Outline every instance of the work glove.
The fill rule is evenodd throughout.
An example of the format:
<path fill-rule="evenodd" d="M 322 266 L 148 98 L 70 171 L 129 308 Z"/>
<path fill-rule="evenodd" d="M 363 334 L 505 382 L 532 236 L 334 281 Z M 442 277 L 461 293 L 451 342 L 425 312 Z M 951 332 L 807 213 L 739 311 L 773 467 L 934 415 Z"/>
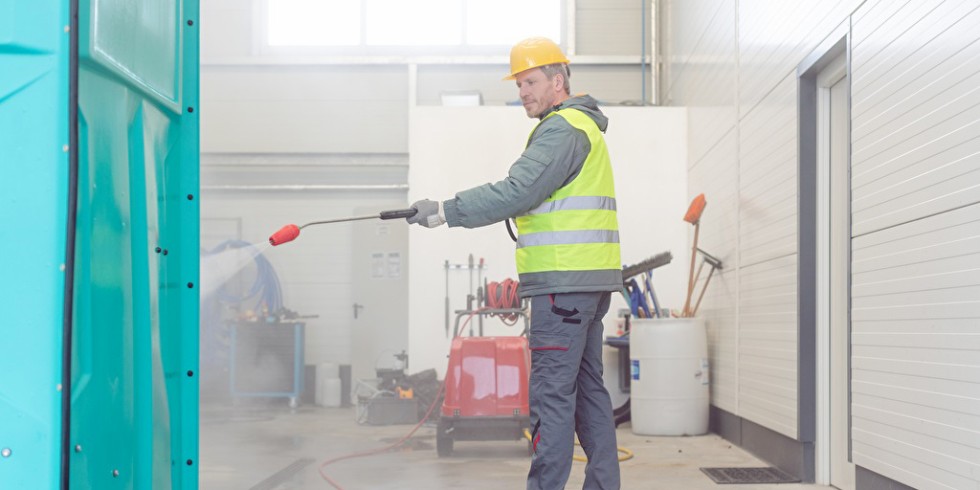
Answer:
<path fill-rule="evenodd" d="M 434 228 L 446 223 L 443 209 L 440 202 L 424 199 L 414 203 L 411 207 L 417 211 L 416 214 L 405 219 L 410 224 L 418 224 L 427 228 Z"/>

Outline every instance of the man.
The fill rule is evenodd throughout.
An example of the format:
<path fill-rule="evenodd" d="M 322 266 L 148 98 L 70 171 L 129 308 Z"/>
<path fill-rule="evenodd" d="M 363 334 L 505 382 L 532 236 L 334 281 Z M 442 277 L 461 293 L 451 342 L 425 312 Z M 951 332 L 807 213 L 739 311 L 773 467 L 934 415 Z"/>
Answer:
<path fill-rule="evenodd" d="M 532 132 L 522 156 L 511 166 L 507 178 L 457 193 L 455 198 L 440 202 L 422 200 L 412 204 L 418 213 L 407 221 L 431 228 L 448 222 L 449 227 L 476 228 L 515 217 L 518 233 L 516 259 L 520 282 L 519 295 L 531 298 L 531 322 L 529 340 L 532 357 L 529 393 L 533 454 L 527 484 L 529 490 L 563 490 L 571 468 L 575 432 L 587 456 L 585 489 L 619 489 L 620 477 L 611 402 L 602 380 L 602 319 L 609 307 L 611 292 L 622 290 L 622 275 L 612 171 L 602 132 L 607 128 L 607 119 L 590 96 L 570 97 L 568 61 L 556 44 L 545 38 L 530 38 L 515 45 L 511 52 L 511 75 L 504 79 L 515 79 L 526 114 L 541 121 Z"/>

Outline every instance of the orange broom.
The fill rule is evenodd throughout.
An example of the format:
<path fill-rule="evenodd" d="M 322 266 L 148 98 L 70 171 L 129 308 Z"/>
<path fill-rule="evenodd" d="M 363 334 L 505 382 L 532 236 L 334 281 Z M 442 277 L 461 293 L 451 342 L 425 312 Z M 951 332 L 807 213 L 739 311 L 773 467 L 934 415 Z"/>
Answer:
<path fill-rule="evenodd" d="M 695 264 L 698 253 L 698 240 L 699 236 L 700 220 L 706 204 L 705 197 L 703 193 L 693 199 L 687 212 L 684 217 L 684 221 L 691 223 L 695 227 L 691 258 L 688 289 L 682 315 L 684 317 L 692 316 L 690 309 L 692 296 L 694 291 L 694 274 Z"/>

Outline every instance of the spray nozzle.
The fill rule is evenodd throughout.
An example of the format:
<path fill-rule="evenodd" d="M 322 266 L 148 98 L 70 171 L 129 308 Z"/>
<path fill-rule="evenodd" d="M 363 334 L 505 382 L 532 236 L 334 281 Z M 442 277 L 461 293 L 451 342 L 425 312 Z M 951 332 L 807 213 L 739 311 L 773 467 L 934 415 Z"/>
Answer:
<path fill-rule="evenodd" d="M 290 224 L 283 227 L 272 235 L 269 237 L 269 243 L 273 246 L 275 246 L 292 241 L 300 235 L 300 227 L 294 224 Z"/>
<path fill-rule="evenodd" d="M 392 220 L 390 219 L 408 218 L 413 216 L 418 213 L 416 208 L 408 208 L 408 209 L 385 211 L 372 215 L 351 217 L 321 221 L 310 222 L 300 226 L 292 224 L 285 226 L 271 236 L 268 240 L 273 247 L 293 240 L 298 237 L 301 229 L 311 225 L 315 225 L 373 219 Z"/>

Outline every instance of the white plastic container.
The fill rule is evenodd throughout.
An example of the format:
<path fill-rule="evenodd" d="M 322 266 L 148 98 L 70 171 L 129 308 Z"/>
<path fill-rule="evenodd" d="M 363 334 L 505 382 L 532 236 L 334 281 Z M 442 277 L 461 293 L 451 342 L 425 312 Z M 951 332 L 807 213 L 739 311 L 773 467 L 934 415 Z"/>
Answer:
<path fill-rule="evenodd" d="M 630 344 L 631 376 L 631 414 L 632 432 L 641 435 L 680 436 L 705 434 L 708 430 L 709 398 L 709 369 L 705 325 L 702 318 L 665 318 L 661 319 L 635 319 L 631 321 Z"/>
<path fill-rule="evenodd" d="M 328 362 L 317 365 L 316 372 L 316 379 L 328 379 L 339 378 L 339 368 L 338 364 Z"/>
<path fill-rule="evenodd" d="M 332 403 L 333 397 L 332 391 L 333 389 L 333 381 L 329 387 L 327 385 L 328 380 L 334 380 L 338 383 L 337 396 L 338 401 L 340 397 L 339 378 L 339 366 L 334 363 L 321 363 L 316 366 L 316 383 L 314 395 L 314 403 L 318 406 L 334 406 L 332 405 L 327 405 L 327 397 Z"/>
<path fill-rule="evenodd" d="M 342 384 L 339 378 L 318 379 L 318 388 L 316 393 L 317 401 L 317 405 L 325 407 L 340 407 L 341 403 L 341 398 Z"/>

